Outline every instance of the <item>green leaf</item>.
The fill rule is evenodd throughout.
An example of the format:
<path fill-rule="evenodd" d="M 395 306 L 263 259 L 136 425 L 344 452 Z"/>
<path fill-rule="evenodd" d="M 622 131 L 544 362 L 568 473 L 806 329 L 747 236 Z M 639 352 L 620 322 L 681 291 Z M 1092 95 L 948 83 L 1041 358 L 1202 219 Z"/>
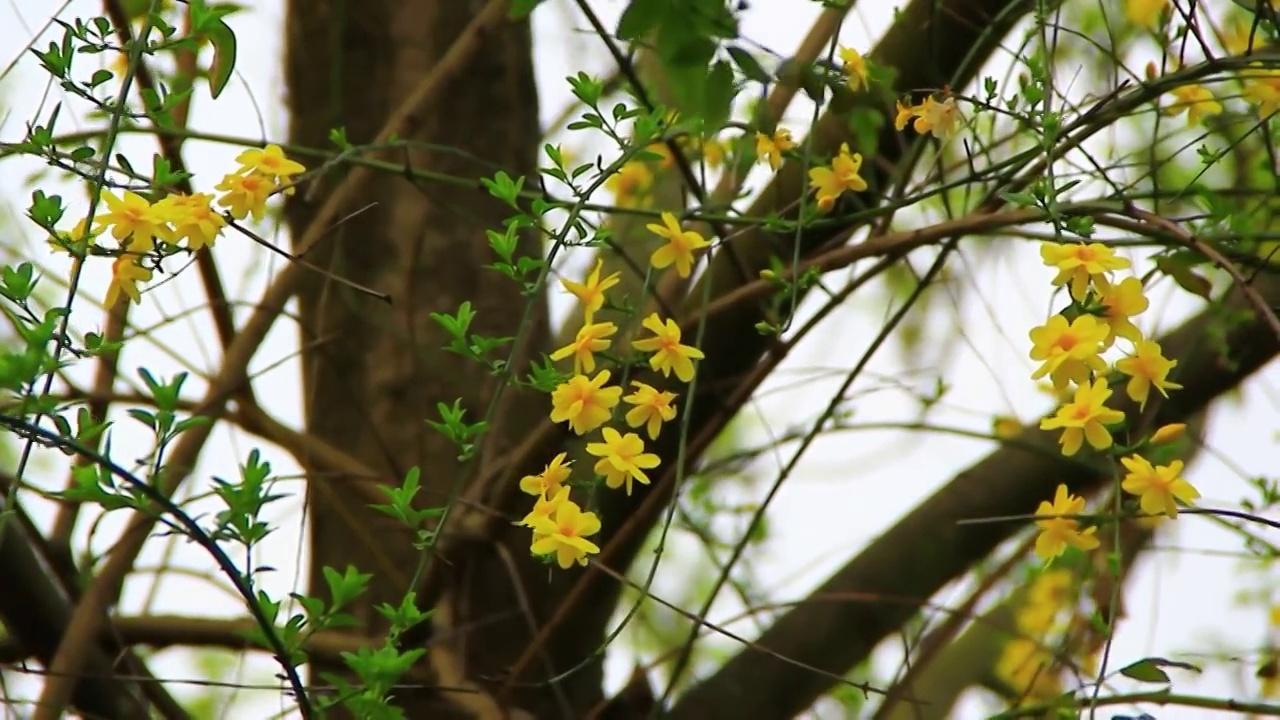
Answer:
<path fill-rule="evenodd" d="M 635 40 L 647 33 L 658 26 L 665 13 L 671 9 L 668 0 L 633 0 L 622 13 L 616 32 L 617 37 L 622 40 Z"/>
<path fill-rule="evenodd" d="M 209 23 L 204 33 L 209 40 L 214 52 L 214 56 L 208 71 L 208 80 L 211 96 L 216 99 L 224 90 L 234 70 L 237 50 L 237 46 L 235 34 L 223 20 L 220 18 Z"/>
<path fill-rule="evenodd" d="M 736 88 L 732 66 L 727 61 L 721 61 L 713 65 L 707 75 L 702 110 L 701 114 L 708 129 L 720 129 L 728 119 L 730 113 L 733 98 L 736 93 Z"/>
<path fill-rule="evenodd" d="M 1119 670 L 1121 675 L 1142 682 L 1169 684 L 1172 680 L 1162 668 L 1169 667 L 1188 670 L 1199 673 L 1201 669 L 1197 666 L 1189 663 L 1174 661 L 1158 657 L 1151 657 L 1142 659 Z"/>
<path fill-rule="evenodd" d="M 756 59 L 751 53 L 737 46 L 727 46 L 726 51 L 734 63 L 744 75 L 750 80 L 764 84 L 768 84 L 771 80 L 771 76 Z"/>
<path fill-rule="evenodd" d="M 1174 280 L 1178 285 L 1189 292 L 1207 300 L 1211 299 L 1212 289 L 1212 284 L 1207 278 L 1193 271 L 1187 263 L 1166 256 L 1157 258 L 1156 265 L 1158 270 Z"/>

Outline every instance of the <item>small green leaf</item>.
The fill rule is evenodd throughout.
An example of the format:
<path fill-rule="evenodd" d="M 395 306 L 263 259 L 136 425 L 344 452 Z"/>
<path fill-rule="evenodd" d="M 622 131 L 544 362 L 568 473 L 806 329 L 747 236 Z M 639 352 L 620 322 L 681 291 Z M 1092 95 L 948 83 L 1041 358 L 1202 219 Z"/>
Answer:
<path fill-rule="evenodd" d="M 1151 657 L 1142 659 L 1119 670 L 1121 675 L 1142 682 L 1169 684 L 1172 680 L 1162 668 L 1170 667 L 1188 670 L 1195 672 L 1201 672 L 1200 667 L 1187 663 L 1174 661 L 1158 657 Z"/>
<path fill-rule="evenodd" d="M 617 37 L 622 40 L 633 40 L 637 39 L 657 26 L 660 22 L 665 11 L 669 10 L 668 0 L 632 0 L 620 17 L 616 33 Z"/>
<path fill-rule="evenodd" d="M 210 22 L 204 33 L 214 50 L 214 56 L 208 72 L 208 80 L 211 96 L 216 99 L 224 90 L 234 70 L 236 58 L 237 46 L 235 34 L 227 24 L 219 18 L 215 21 Z"/>
<path fill-rule="evenodd" d="M 1155 262 L 1158 270 L 1174 280 L 1178 285 L 1189 292 L 1207 300 L 1211 299 L 1212 291 L 1212 284 L 1207 278 L 1193 271 L 1189 265 L 1169 257 L 1158 257 Z"/>
<path fill-rule="evenodd" d="M 725 49 L 731 59 L 743 74 L 750 80 L 764 84 L 768 84 L 771 80 L 771 76 L 756 59 L 751 53 L 737 46 L 729 46 Z"/>

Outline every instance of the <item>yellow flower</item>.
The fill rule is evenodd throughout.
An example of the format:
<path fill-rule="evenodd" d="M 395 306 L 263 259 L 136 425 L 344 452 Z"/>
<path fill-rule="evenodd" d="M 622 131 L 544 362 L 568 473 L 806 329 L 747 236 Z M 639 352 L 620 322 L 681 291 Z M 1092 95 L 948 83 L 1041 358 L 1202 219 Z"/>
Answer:
<path fill-rule="evenodd" d="M 541 497 L 555 496 L 570 477 L 572 461 L 565 462 L 566 453 L 561 452 L 548 463 L 542 472 L 536 475 L 526 475 L 520 482 L 519 486 L 522 492 Z"/>
<path fill-rule="evenodd" d="M 1139 497 L 1139 507 L 1145 513 L 1152 515 L 1162 514 L 1170 518 L 1177 517 L 1177 499 L 1189 504 L 1201 496 L 1193 486 L 1180 476 L 1184 466 L 1183 461 L 1175 460 L 1168 465 L 1154 466 L 1146 459 L 1138 455 L 1121 458 L 1121 462 L 1128 471 L 1122 482 L 1121 486 L 1124 491 Z"/>
<path fill-rule="evenodd" d="M 520 525 L 532 528 L 537 527 L 539 519 L 547 519 L 551 517 L 560 504 L 568 500 L 570 488 L 566 486 L 561 486 L 552 494 L 539 495 L 532 510 L 520 521 Z M 535 529 L 535 540 L 540 536 Z"/>
<path fill-rule="evenodd" d="M 725 145 L 719 140 L 715 138 L 709 138 L 702 142 L 698 149 L 702 159 L 708 166 L 714 169 L 722 166 L 726 157 L 727 151 Z"/>
<path fill-rule="evenodd" d="M 1157 29 L 1161 14 L 1169 4 L 1169 0 L 1125 0 L 1124 14 L 1128 21 L 1138 26 L 1153 30 Z"/>
<path fill-rule="evenodd" d="M 920 110 L 922 106 L 916 105 L 914 106 L 905 104 L 900 100 L 895 100 L 895 106 L 896 110 L 894 122 L 895 129 L 902 132 Z"/>
<path fill-rule="evenodd" d="M 80 219 L 70 231 L 57 231 L 56 235 L 50 236 L 48 241 L 52 250 L 57 253 L 64 253 L 74 257 L 81 258 L 87 255 L 89 246 L 93 244 L 95 239 L 104 229 L 100 227 L 92 230 L 87 230 L 85 219 Z"/>
<path fill-rule="evenodd" d="M 138 263 L 139 257 L 131 253 L 127 253 L 119 256 L 114 262 L 112 268 L 112 278 L 109 284 L 104 300 L 104 307 L 111 308 L 118 302 L 122 294 L 135 303 L 140 303 L 141 299 L 137 283 L 149 281 L 152 277 L 152 271 Z"/>
<path fill-rule="evenodd" d="M 1164 358 L 1159 343 L 1144 340 L 1135 344 L 1135 355 L 1117 361 L 1116 368 L 1121 372 L 1130 376 L 1126 389 L 1128 396 L 1143 408 L 1153 385 L 1163 396 L 1167 397 L 1167 390 L 1180 389 L 1181 385 L 1167 380 L 1168 373 L 1177 365 L 1177 361 Z"/>
<path fill-rule="evenodd" d="M 617 404 L 622 391 L 620 387 L 603 387 L 610 377 L 609 370 L 602 370 L 595 377 L 590 379 L 582 375 L 574 375 L 566 382 L 559 385 L 552 393 L 552 410 L 549 417 L 556 423 L 568 421 L 571 427 L 578 435 L 582 435 L 602 425 L 610 419 L 613 409 Z"/>
<path fill-rule="evenodd" d="M 532 554 L 541 556 L 555 554 L 558 565 L 563 569 L 567 569 L 575 562 L 581 565 L 587 565 L 587 555 L 599 553 L 599 547 L 585 538 L 598 532 L 602 526 L 595 513 L 582 511 L 576 503 L 566 498 L 556 506 L 550 517 L 538 517 L 533 520 L 534 539 L 530 548 Z"/>
<path fill-rule="evenodd" d="M 1021 434 L 1023 429 L 1023 424 L 1016 417 L 1004 416 L 997 416 L 992 419 L 992 432 L 993 436 L 999 439 L 1011 439 Z"/>
<path fill-rule="evenodd" d="M 697 348 L 681 344 L 681 331 L 678 325 L 669 318 L 664 321 L 655 313 L 653 313 L 642 322 L 643 327 L 653 332 L 656 337 L 632 341 L 632 346 L 635 350 L 655 353 L 650 359 L 650 367 L 668 377 L 673 370 L 678 379 L 684 382 L 690 382 L 694 376 L 693 360 L 703 358 L 704 354 Z"/>
<path fill-rule="evenodd" d="M 614 489 L 625 486 L 627 495 L 631 495 L 633 479 L 647 485 L 651 482 L 643 470 L 655 468 L 660 464 L 660 458 L 654 454 L 644 452 L 643 440 L 635 433 L 622 434 L 610 427 L 605 427 L 602 432 L 604 442 L 588 443 L 586 449 L 589 454 L 601 458 L 593 468 L 595 473 L 604 477 L 608 487 Z"/>
<path fill-rule="evenodd" d="M 1202 85 L 1196 84 L 1175 87 L 1171 92 L 1178 101 L 1165 110 L 1165 114 L 1175 116 L 1185 111 L 1188 115 L 1188 123 L 1197 124 L 1202 118 L 1219 114 L 1223 111 L 1223 107 L 1209 90 Z"/>
<path fill-rule="evenodd" d="M 1099 356 L 1110 327 L 1091 315 L 1080 315 L 1070 323 L 1061 314 L 1052 316 L 1046 324 L 1032 329 L 1029 334 L 1033 346 L 1030 352 L 1031 359 L 1043 361 L 1041 365 L 1031 376 L 1033 380 L 1048 375 L 1056 388 L 1065 388 L 1068 382 L 1083 384 L 1087 382 L 1091 371 L 1097 372 L 1106 369 L 1106 364 Z"/>
<path fill-rule="evenodd" d="M 170 243 L 172 236 L 171 231 L 150 203 L 140 195 L 130 191 L 125 191 L 122 198 L 116 197 L 111 191 L 103 190 L 100 197 L 109 212 L 96 216 L 99 231 L 110 226 L 112 236 L 124 246 L 135 252 L 146 252 L 153 248 L 156 237 Z"/>
<path fill-rule="evenodd" d="M 189 196 L 176 194 L 168 196 L 155 204 L 156 212 L 172 225 L 174 241 L 186 239 L 188 250 L 197 251 L 205 247 L 212 247 L 218 235 L 226 224 L 225 218 L 211 208 L 212 196 L 204 193 L 197 193 Z"/>
<path fill-rule="evenodd" d="M 954 98 L 948 97 L 940 103 L 931 96 L 926 98 L 922 104 L 910 110 L 916 119 L 913 124 L 914 130 L 920 134 L 931 133 L 935 138 L 942 139 L 952 136 L 959 129 L 960 114 Z"/>
<path fill-rule="evenodd" d="M 677 413 L 673 403 L 677 395 L 671 392 L 661 391 L 643 382 L 632 381 L 632 385 L 637 389 L 634 393 L 623 397 L 622 401 L 635 406 L 624 416 L 629 427 L 637 428 L 647 424 L 647 431 L 651 441 L 658 438 L 662 424 L 675 418 Z"/>
<path fill-rule="evenodd" d="M 1146 311 L 1150 304 L 1144 293 L 1142 281 L 1136 277 L 1127 277 L 1118 284 L 1110 285 L 1100 293 L 1099 301 L 1105 308 L 1103 319 L 1109 330 L 1104 346 L 1110 346 L 1117 335 L 1135 343 L 1141 340 L 1141 332 L 1130 319 Z"/>
<path fill-rule="evenodd" d="M 657 162 L 660 169 L 669 169 L 673 167 L 675 163 L 675 158 L 666 142 L 659 141 L 650 144 L 645 149 L 646 151 L 661 156 Z"/>
<path fill-rule="evenodd" d="M 1040 252 L 1044 264 L 1058 269 L 1058 274 L 1051 283 L 1056 286 L 1070 284 L 1070 295 L 1079 302 L 1085 298 L 1091 280 L 1101 293 L 1106 291 L 1110 284 L 1106 275 L 1113 270 L 1130 268 L 1131 263 L 1128 259 L 1115 256 L 1114 250 L 1100 243 L 1047 243 L 1041 243 Z"/>
<path fill-rule="evenodd" d="M 649 259 L 654 268 L 662 269 L 674 264 L 680 277 L 687 278 L 691 273 L 694 260 L 693 251 L 709 246 L 708 242 L 696 231 L 684 231 L 674 215 L 669 212 L 662 212 L 663 225 L 649 223 L 646 228 L 657 235 L 666 239 L 667 243 L 654 251 Z"/>
<path fill-rule="evenodd" d="M 868 72 L 865 60 L 856 49 L 840 47 L 838 52 L 842 62 L 842 69 L 847 78 L 849 89 L 856 90 L 860 87 L 869 87 Z"/>
<path fill-rule="evenodd" d="M 610 322 L 588 324 L 580 328 L 574 341 L 552 353 L 550 357 L 555 361 L 561 360 L 572 355 L 574 359 L 574 373 L 593 372 L 596 364 L 594 354 L 608 349 L 611 343 L 609 339 L 617 330 L 616 325 Z"/>
<path fill-rule="evenodd" d="M 1280 68 L 1264 68 L 1260 62 L 1255 62 L 1250 64 L 1249 68 L 1241 72 L 1241 77 L 1243 81 L 1243 95 L 1250 104 L 1258 106 L 1261 115 L 1266 117 L 1280 111 Z"/>
<path fill-rule="evenodd" d="M 1185 433 L 1186 427 L 1186 423 L 1171 423 L 1158 428 L 1153 434 L 1150 439 L 1151 444 L 1156 445 L 1167 444 L 1175 442 L 1181 439 Z"/>
<path fill-rule="evenodd" d="M 1222 39 L 1224 48 L 1230 55 L 1242 55 L 1251 49 L 1251 38 L 1256 46 L 1260 39 L 1253 37 L 1252 23 L 1247 23 L 1236 17 L 1230 21 Z"/>
<path fill-rule="evenodd" d="M 647 200 L 653 183 L 653 174 L 645 162 L 639 161 L 628 161 L 617 172 L 606 179 L 605 188 L 614 194 L 617 205 L 624 208 L 640 207 Z"/>
<path fill-rule="evenodd" d="M 301 164 L 287 158 L 279 145 L 270 144 L 261 149 L 252 148 L 244 150 L 236 158 L 236 162 L 240 164 L 242 173 L 256 173 L 276 179 L 281 179 L 305 172 L 305 167 Z"/>
<path fill-rule="evenodd" d="M 265 214 L 265 202 L 278 187 L 276 181 L 270 177 L 254 173 L 246 174 L 230 173 L 214 188 L 223 191 L 223 195 L 217 199 L 217 205 L 227 208 L 229 213 L 237 220 L 242 220 L 251 214 L 255 220 L 262 220 Z"/>
<path fill-rule="evenodd" d="M 847 190 L 861 192 L 867 190 L 867 182 L 858 174 L 864 158 L 858 153 L 850 153 L 847 143 L 842 145 L 839 154 L 833 159 L 830 167 L 817 167 L 809 169 L 810 187 L 816 189 L 817 207 L 822 212 L 827 212 L 832 209 L 837 198 Z"/>
<path fill-rule="evenodd" d="M 602 308 L 605 300 L 604 291 L 620 283 L 620 272 L 613 272 L 601 281 L 600 276 L 603 260 L 599 258 L 584 284 L 564 279 L 560 281 L 564 289 L 576 296 L 583 305 L 585 323 L 589 324 L 593 321 L 594 314 Z"/>
<path fill-rule="evenodd" d="M 1054 516 L 1036 520 L 1036 524 L 1040 529 L 1035 546 L 1035 553 L 1044 559 L 1051 560 L 1059 556 L 1070 546 L 1085 551 L 1097 548 L 1100 543 L 1095 536 L 1096 528 L 1091 526 L 1083 531 L 1079 530 L 1079 522 L 1071 516 L 1082 514 L 1085 508 L 1085 501 L 1082 497 L 1070 494 L 1065 484 L 1059 484 L 1056 490 L 1053 502 L 1041 501 L 1036 512 L 1037 516 Z"/>
<path fill-rule="evenodd" d="M 772 135 L 756 132 L 756 152 L 759 157 L 767 159 L 772 171 L 777 171 L 782 161 L 782 154 L 798 146 L 792 139 L 790 131 L 779 127 Z"/>
<path fill-rule="evenodd" d="M 995 676 L 1005 683 L 1010 693 L 1026 701 L 1051 698 L 1059 694 L 1059 688 L 1053 669 L 1054 657 L 1035 640 L 1031 638 L 1019 636 L 1009 639 L 1004 646 L 994 669 Z"/>
<path fill-rule="evenodd" d="M 1104 403 L 1112 394 L 1104 379 L 1097 379 L 1090 385 L 1084 385 L 1076 389 L 1073 401 L 1061 407 L 1055 416 L 1041 420 L 1040 430 L 1064 429 L 1060 440 L 1063 456 L 1073 456 L 1080 448 L 1085 439 L 1096 450 L 1102 450 L 1112 445 L 1112 438 L 1105 426 L 1124 420 L 1124 412 L 1104 407 Z"/>

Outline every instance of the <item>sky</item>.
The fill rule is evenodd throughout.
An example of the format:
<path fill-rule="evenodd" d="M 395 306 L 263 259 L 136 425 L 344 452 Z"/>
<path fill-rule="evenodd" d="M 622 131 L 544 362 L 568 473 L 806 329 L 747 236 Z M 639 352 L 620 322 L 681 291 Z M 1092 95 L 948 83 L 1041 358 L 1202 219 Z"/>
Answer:
<path fill-rule="evenodd" d="M 958 266 L 964 301 L 949 308 L 944 301 L 925 329 L 921 349 L 907 357 L 896 345 L 877 357 L 852 392 L 855 422 L 911 422 L 917 415 L 912 393 L 927 392 L 940 370 L 952 385 L 933 421 L 986 432 L 994 415 L 1011 415 L 1028 422 L 1050 408 L 1032 380 L 1025 337 L 1050 309 L 1049 270 L 1040 265 L 1034 244 L 1008 242 L 994 262 Z M 852 430 L 820 438 L 770 507 L 770 539 L 751 564 L 755 578 L 773 599 L 798 599 L 952 475 L 994 448 L 990 442 L 937 434 Z M 1120 626 L 1111 651 L 1113 668 L 1152 655 L 1203 662 L 1203 653 L 1247 654 L 1259 644 L 1265 629 L 1265 608 L 1238 604 L 1240 591 L 1271 592 L 1275 571 L 1259 570 L 1231 555 L 1241 550 L 1239 538 L 1200 517 L 1185 517 L 1161 534 L 1127 587 L 1130 616 Z M 794 354 L 758 393 L 740 426 L 742 443 L 755 446 L 795 428 L 807 428 L 890 312 L 885 292 L 862 293 Z M 240 46 L 237 73 L 220 99 L 199 96 L 192 121 L 197 131 L 244 138 L 246 143 L 283 139 L 286 125 L 280 72 L 282 0 L 265 0 L 232 20 Z M 1238 508 L 1248 477 L 1267 474 L 1276 449 L 1276 369 L 1273 364 L 1213 412 L 1206 450 L 1187 472 L 1208 507 Z M 190 392 L 197 397 L 205 388 L 200 376 L 217 366 L 210 324 L 197 310 L 201 299 L 196 273 L 176 267 L 132 315 L 155 339 L 131 344 L 122 363 L 135 386 L 138 365 L 162 375 L 191 370 Z M 19 140 L 25 123 L 41 121 L 60 98 L 24 47 L 59 37 L 48 19 L 94 16 L 98 3 L 11 0 L 0 7 L 0 66 L 13 68 L 0 84 L 0 142 Z M 127 585 L 120 611 L 231 617 L 244 615 L 232 596 L 210 589 L 211 562 L 188 543 L 152 542 L 138 564 L 145 571 Z M 610 71 L 609 56 L 568 1 L 550 0 L 535 13 L 535 50 L 544 124 L 558 116 L 571 98 L 565 77 L 582 70 L 598 76 Z M 260 401 L 280 420 L 298 427 L 301 421 L 296 332 L 284 321 L 267 338 L 253 364 Z M 7 245 L 22 242 L 53 282 L 68 267 L 46 253 L 37 229 L 23 217 L 38 162 L 6 158 L 0 177 L 0 212 Z M 280 595 L 302 590 L 305 563 L 300 499 L 291 499 L 271 508 L 279 526 L 254 561 L 277 569 L 263 578 L 268 591 Z M 796 47 L 821 7 L 801 0 L 756 0 L 743 18 L 742 33 L 760 46 L 785 56 Z M 216 252 L 231 295 L 247 300 L 257 297 L 281 266 L 281 259 L 246 240 L 227 235 Z M 235 477 L 237 465 L 260 442 L 223 426 L 216 432 L 186 495 L 208 491 L 210 477 Z M 1201 675 L 1177 674 L 1175 691 L 1250 699 L 1257 689 L 1248 664 L 1218 664 Z M 200 188 L 208 190 L 232 164 L 239 146 L 191 140 L 183 152 Z M 893 17 L 889 4 L 861 3 L 841 32 L 842 44 L 865 49 Z M 1185 293 L 1160 286 L 1142 328 L 1150 332 L 1173 327 L 1197 308 Z M 763 454 L 748 470 L 756 482 L 732 485 L 725 492 L 745 503 L 757 502 L 795 446 Z M 686 580 L 679 558 L 701 552 L 695 543 L 676 540 L 673 565 L 659 571 L 653 591 L 674 597 Z M 79 539 L 100 553 L 110 548 L 125 519 L 117 514 L 81 526 Z M 208 672 L 186 651 L 157 653 L 158 673 L 171 678 L 197 678 Z M 147 437 L 139 425 L 120 418 L 112 436 L 119 458 L 145 451 Z M 219 700 L 269 712 L 288 710 L 273 691 L 228 693 Z M 301 492 L 296 466 L 287 455 L 270 446 L 262 448 L 288 493 Z M 271 662 L 255 656 L 225 679 L 271 685 Z M 128 136 L 119 145 L 137 165 L 146 166 L 155 146 L 144 136 Z M 46 458 L 31 473 L 44 487 L 57 487 L 66 475 L 59 463 Z M 616 687 L 631 669 L 632 656 L 624 650 L 610 654 L 609 684 Z M 586 158 L 609 149 L 562 132 L 552 137 Z M 108 274 L 103 263 L 85 279 L 84 293 L 100 299 Z M 41 188 L 59 187 L 74 207 L 84 192 L 49 175 L 39 178 Z M 51 505 L 29 495 L 21 498 L 40 524 L 52 520 Z M 947 348 L 929 340 L 953 326 L 963 327 L 965 342 Z M 980 717 L 989 706 L 975 693 L 957 711 L 957 717 Z M 60 131 L 96 128 L 100 122 L 66 113 Z M 742 607 L 728 598 L 713 608 L 712 622 L 734 617 Z M 85 330 L 100 322 L 98 309 L 84 302 L 77 317 Z M 621 2 L 592 2 L 607 24 L 616 21 Z M 801 129 L 812 108 L 797 101 L 787 119 Z M 1155 713 L 1162 718 L 1199 717 L 1189 711 L 1170 707 Z M 287 244 L 280 228 L 263 226 L 263 234 L 277 244 Z M 892 669 L 893 648 L 877 654 L 884 672 Z M 151 572 L 164 562 L 187 570 L 186 574 Z M 71 373 L 87 385 L 93 366 L 86 364 Z M 840 717 L 834 707 L 822 706 L 813 717 Z M 180 697 L 203 690 L 178 683 Z M 936 599 L 943 602 L 960 597 L 953 589 Z M 193 507 L 215 509 L 206 500 Z"/>

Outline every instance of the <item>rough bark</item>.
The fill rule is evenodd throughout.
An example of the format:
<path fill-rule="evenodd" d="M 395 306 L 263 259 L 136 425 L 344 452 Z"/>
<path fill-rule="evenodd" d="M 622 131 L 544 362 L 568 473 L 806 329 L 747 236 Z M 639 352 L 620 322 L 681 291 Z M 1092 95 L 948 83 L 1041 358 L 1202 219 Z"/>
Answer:
<path fill-rule="evenodd" d="M 354 207 L 369 207 L 343 221 L 308 257 L 332 273 L 393 295 L 389 306 L 314 274 L 299 295 L 307 430 L 397 481 L 414 465 L 422 468 L 423 506 L 442 506 L 462 473 L 457 447 L 423 422 L 436 415 L 436 404 L 461 398 L 470 422 L 484 418 L 494 383 L 478 364 L 442 351 L 448 339 L 428 313 L 454 312 L 463 301 L 471 301 L 477 313 L 472 331 L 489 336 L 515 336 L 527 302 L 518 285 L 483 266 L 493 261 L 484 231 L 499 228 L 510 211 L 480 189 L 417 184 L 386 173 L 363 185 Z M 292 143 L 323 148 L 332 128 L 343 128 L 354 145 L 371 141 L 387 117 L 436 64 L 485 3 L 378 0 L 359 2 L 292 0 L 287 9 L 286 77 Z M 528 22 L 504 22 L 483 39 L 485 46 L 442 94 L 447 102 L 417 117 L 409 148 L 389 155 L 416 168 L 475 179 L 502 169 L 517 177 L 533 170 L 539 131 Z M 372 631 L 382 627 L 373 605 L 400 602 L 421 559 L 402 525 L 371 509 L 346 484 L 368 479 L 312 475 L 308 491 L 312 593 L 325 594 L 321 568 L 355 566 L 376 576 L 354 614 Z M 507 390 L 497 432 L 516 432 L 544 413 L 545 398 Z M 288 206 L 288 224 L 300 236 L 325 198 L 324 192 L 303 198 L 301 193 Z M 469 663 L 487 668 L 486 656 L 502 649 L 477 641 L 467 645 Z M 512 584 L 505 575 L 489 579 L 486 587 L 513 607 Z M 529 332 L 536 347 L 547 340 L 545 313 L 540 302 Z M 433 706 L 431 699 L 399 696 L 411 718 Z M 538 238 L 528 237 L 520 252 L 539 255 Z M 324 177 L 322 187 L 330 190 L 341 177 Z M 523 619 L 502 618 L 503 627 Z M 383 572 L 388 561 L 398 572 Z"/>

